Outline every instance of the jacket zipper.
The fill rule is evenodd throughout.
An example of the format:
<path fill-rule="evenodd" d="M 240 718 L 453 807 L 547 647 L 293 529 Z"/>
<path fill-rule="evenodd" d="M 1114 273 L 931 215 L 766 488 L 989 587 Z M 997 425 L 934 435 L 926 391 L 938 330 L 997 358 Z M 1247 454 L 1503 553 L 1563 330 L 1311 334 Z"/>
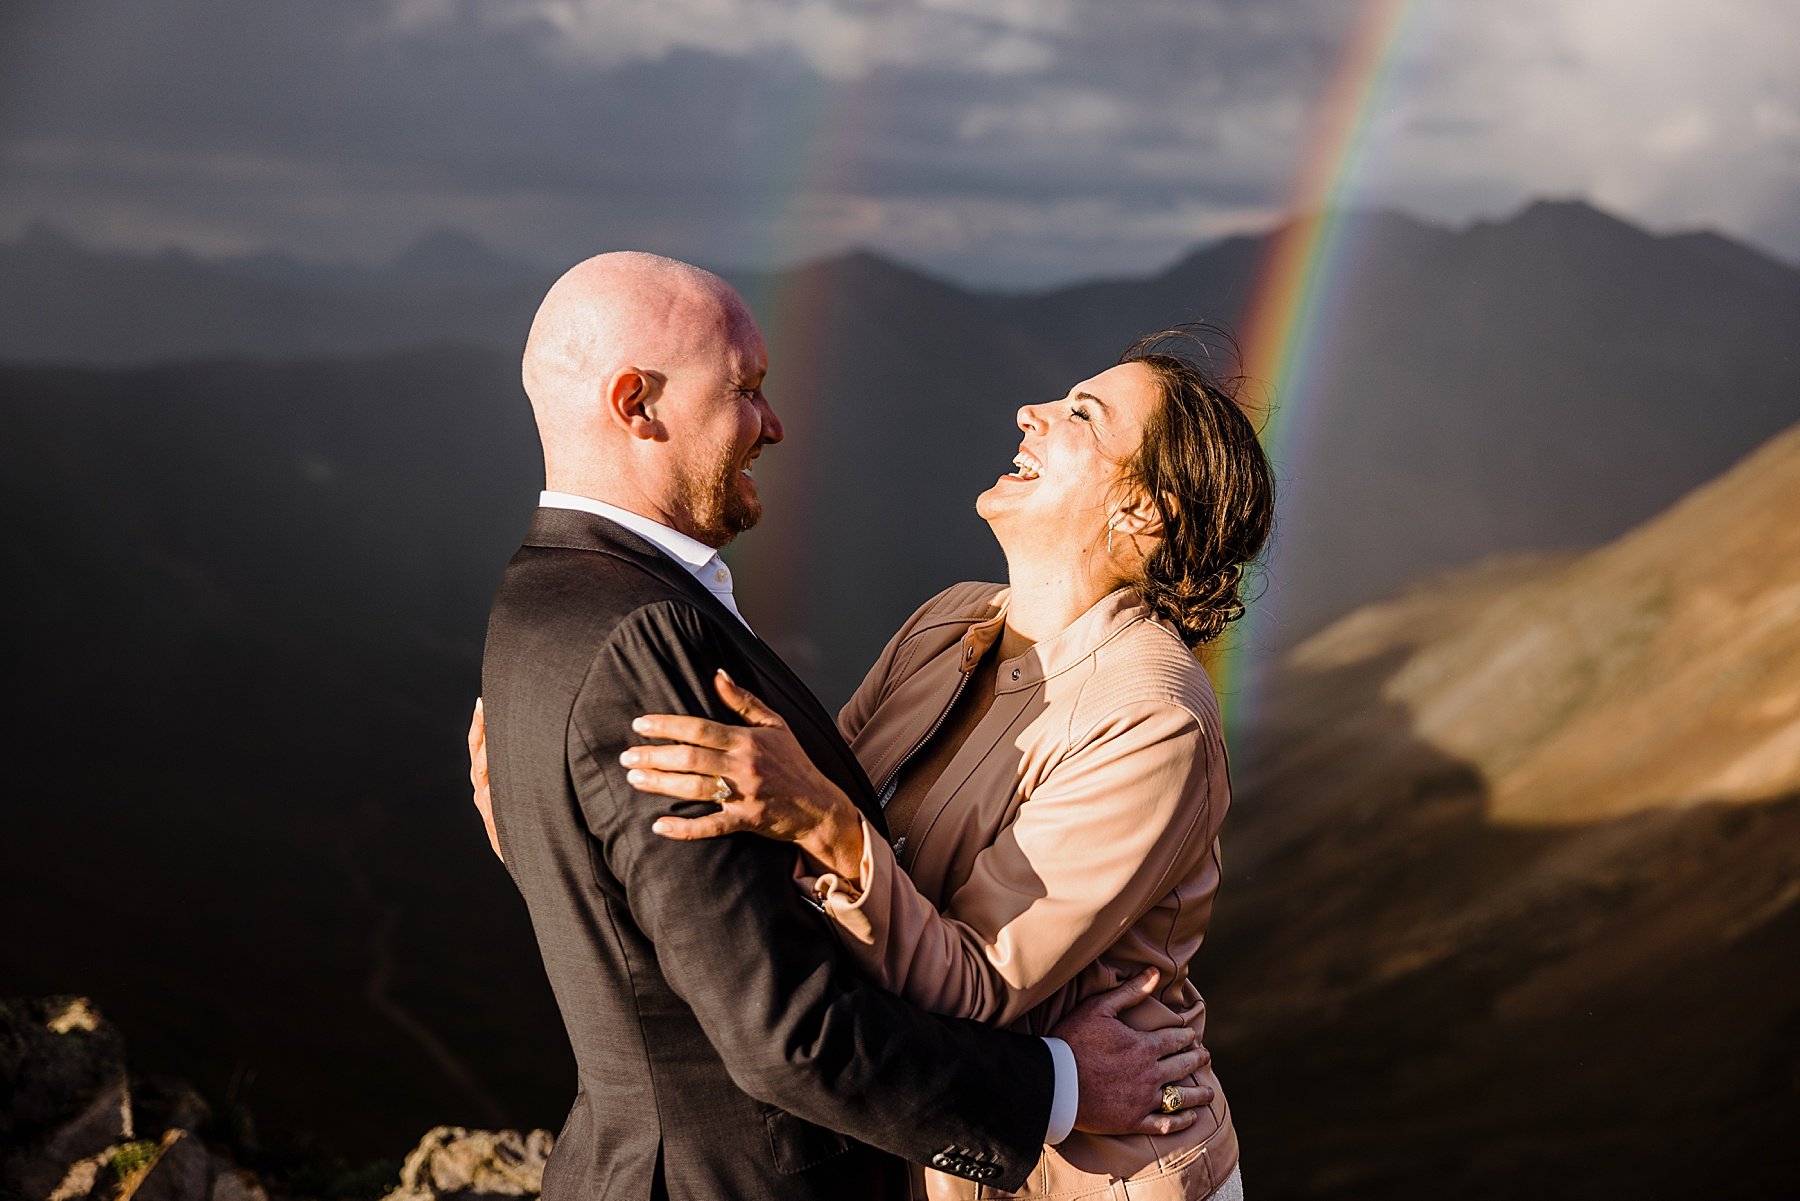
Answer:
<path fill-rule="evenodd" d="M 929 728 L 900 759 L 886 776 L 877 792 L 878 797 L 883 797 L 907 762 L 932 738 L 945 722 L 972 678 L 973 668 L 962 673 L 949 701 Z M 897 859 L 906 845 L 907 837 L 903 835 L 892 843 L 894 853 Z M 887 801 L 883 801 L 884 809 Z"/>

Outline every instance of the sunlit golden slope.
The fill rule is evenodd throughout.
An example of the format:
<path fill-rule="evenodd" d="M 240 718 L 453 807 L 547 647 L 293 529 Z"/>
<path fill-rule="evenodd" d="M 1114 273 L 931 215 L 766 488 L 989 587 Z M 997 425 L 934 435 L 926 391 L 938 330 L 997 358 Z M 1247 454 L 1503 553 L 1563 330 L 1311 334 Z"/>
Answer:
<path fill-rule="evenodd" d="M 1586 554 L 1491 561 L 1350 614 L 1298 648 L 1277 673 L 1254 730 L 1234 750 L 1234 806 L 1223 833 L 1225 874 L 1212 933 L 1192 971 L 1209 1002 L 1208 1040 L 1231 1098 L 1260 1194 L 1311 1198 L 1507 1198 L 1528 1194 L 1649 1198 L 1800 1196 L 1800 884 L 1800 427 L 1617 542 Z"/>
<path fill-rule="evenodd" d="M 1717 800 L 1759 800 L 1800 786 L 1800 428 L 1796 426 L 1663 515 L 1599 551 L 1534 571 L 1501 565 L 1424 588 L 1393 602 L 1358 610 L 1298 648 L 1290 666 L 1301 673 L 1342 668 L 1403 652 L 1406 658 L 1381 686 L 1381 697 L 1409 710 L 1415 735 L 1476 767 L 1486 779 L 1491 814 L 1502 821 L 1587 821 L 1647 808 Z"/>

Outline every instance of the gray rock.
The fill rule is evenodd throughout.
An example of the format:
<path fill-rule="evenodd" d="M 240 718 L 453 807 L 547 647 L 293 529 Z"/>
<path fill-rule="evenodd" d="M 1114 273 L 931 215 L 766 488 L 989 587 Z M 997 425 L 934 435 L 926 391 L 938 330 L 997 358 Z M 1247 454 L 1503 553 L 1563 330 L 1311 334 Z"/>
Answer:
<path fill-rule="evenodd" d="M 213 1182 L 210 1201 L 269 1201 L 268 1195 L 255 1175 L 246 1169 L 230 1168 L 218 1173 Z"/>
<path fill-rule="evenodd" d="M 60 1189 L 77 1165 L 133 1137 L 131 1099 L 121 1036 L 84 998 L 0 1000 L 0 1080 L 8 1081 L 10 1093 L 0 1111 L 0 1195 L 45 1198 Z"/>
<path fill-rule="evenodd" d="M 117 1201 L 210 1201 L 215 1171 L 215 1159 L 200 1141 L 186 1131 L 173 1129 L 163 1135 L 158 1156 L 129 1193 L 122 1187 Z"/>
<path fill-rule="evenodd" d="M 554 1146 L 554 1137 L 544 1129 L 530 1132 L 471 1130 L 459 1127 L 437 1127 L 430 1131 L 404 1161 L 399 1185 L 382 1201 L 450 1201 L 485 1196 L 533 1197 L 541 1192 L 544 1167 Z"/>
<path fill-rule="evenodd" d="M 48 1194 L 48 1201 L 81 1201 L 95 1194 L 102 1177 L 109 1172 L 112 1156 L 116 1148 L 110 1147 L 100 1153 L 78 1161 L 71 1166 L 58 1186 Z"/>
<path fill-rule="evenodd" d="M 208 1106 L 196 1092 L 179 1082 L 165 1081 L 134 1088 L 125 1068 L 123 1040 L 85 998 L 0 1000 L 0 1095 L 0 1198 L 30 1201 L 269 1201 L 258 1179 L 228 1157 L 208 1148 L 196 1132 L 209 1121 Z M 161 1135 L 139 1140 L 133 1129 L 147 1126 Z"/>

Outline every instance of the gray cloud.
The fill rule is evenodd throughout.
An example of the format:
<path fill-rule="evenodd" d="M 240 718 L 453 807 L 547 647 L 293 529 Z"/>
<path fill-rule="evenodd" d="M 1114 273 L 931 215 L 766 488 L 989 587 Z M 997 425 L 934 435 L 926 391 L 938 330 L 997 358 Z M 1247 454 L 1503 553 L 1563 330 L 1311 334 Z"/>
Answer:
<path fill-rule="evenodd" d="M 646 246 L 716 264 L 758 264 L 867 245 L 975 282 L 1009 285 L 1153 267 L 1201 239 L 1266 224 L 1282 209 L 1313 115 L 1357 7 L 1332 0 L 924 0 L 907 4 L 822 0 L 319 0 L 305 5 L 57 0 L 11 5 L 0 29 L 0 233 L 46 217 L 100 242 L 224 251 L 271 245 L 316 257 L 382 257 L 435 224 L 462 227 L 514 253 L 557 263 L 612 244 Z M 1373 125 L 1361 196 L 1450 220 L 1497 213 L 1536 193 L 1583 194 L 1654 225 L 1713 224 L 1800 258 L 1800 116 L 1785 81 L 1799 56 L 1780 0 L 1717 0 L 1702 11 L 1670 0 L 1527 0 L 1501 7 L 1420 1 L 1394 86 Z"/>

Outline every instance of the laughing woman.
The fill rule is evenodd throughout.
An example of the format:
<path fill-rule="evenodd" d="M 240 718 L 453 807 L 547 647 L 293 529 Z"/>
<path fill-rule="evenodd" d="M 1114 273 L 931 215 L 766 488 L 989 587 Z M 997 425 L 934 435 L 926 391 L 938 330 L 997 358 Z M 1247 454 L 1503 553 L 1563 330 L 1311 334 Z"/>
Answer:
<path fill-rule="evenodd" d="M 896 633 L 840 717 L 840 728 L 882 796 L 888 829 L 884 837 L 806 759 L 778 717 L 722 676 L 718 691 L 750 724 L 734 727 L 680 715 L 649 715 L 634 728 L 658 742 L 625 753 L 640 790 L 688 799 L 726 798 L 717 814 L 659 820 L 658 833 L 688 839 L 745 831 L 798 844 L 815 874 L 804 881 L 863 969 L 880 984 L 929 1009 L 1044 1034 L 1075 1004 L 1153 967 L 1162 986 L 1123 1018 L 1141 1030 L 1204 1020 L 1188 966 L 1203 940 L 1220 876 L 1218 836 L 1230 795 L 1216 699 L 1194 651 L 1242 613 L 1240 577 L 1265 544 L 1274 511 L 1271 473 L 1251 423 L 1230 394 L 1185 358 L 1157 350 L 1171 339 L 1159 334 L 1058 400 L 1020 409 L 1017 466 L 976 501 L 1006 555 L 1010 585 L 958 584 L 928 602 Z M 1022 1196 L 1187 1201 L 1241 1197 L 1237 1141 L 1223 1091 L 1209 1064 L 1163 1089 L 1163 1109 L 1195 1120 L 1167 1134 L 1075 1135 L 1046 1150 Z M 932 1198 L 995 1196 L 962 1178 L 915 1167 L 914 1195 Z"/>

